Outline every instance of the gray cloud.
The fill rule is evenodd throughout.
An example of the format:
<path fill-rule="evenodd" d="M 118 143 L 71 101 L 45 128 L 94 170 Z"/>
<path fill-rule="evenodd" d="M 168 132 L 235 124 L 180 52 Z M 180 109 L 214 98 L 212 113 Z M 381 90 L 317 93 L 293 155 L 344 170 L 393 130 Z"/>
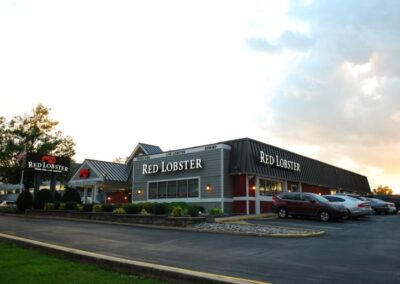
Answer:
<path fill-rule="evenodd" d="M 277 40 L 274 44 L 271 43 L 265 39 L 260 37 L 251 37 L 246 39 L 246 43 L 252 50 L 260 52 L 276 53 L 280 53 L 285 49 L 300 51 L 305 51 L 309 49 L 312 45 L 312 41 L 307 37 L 301 34 L 290 31 L 285 31 Z"/>
<path fill-rule="evenodd" d="M 400 22 L 398 15 L 400 8 L 400 1 L 343 1 L 316 1 L 307 6 L 296 5 L 290 15 L 309 24 L 309 37 L 300 37 L 288 32 L 282 35 L 279 40 L 279 48 L 296 48 L 310 51 L 309 55 L 302 60 L 293 63 L 287 76 L 281 87 L 272 100 L 275 125 L 267 129 L 287 142 L 295 144 L 301 142 L 313 145 L 321 145 L 334 152 L 338 149 L 344 154 L 365 165 L 384 166 L 388 164 L 393 166 L 388 172 L 396 170 L 391 161 L 393 156 L 400 157 L 400 150 L 396 146 L 400 138 L 399 124 L 392 119 L 393 114 L 400 111 L 400 61 L 398 57 L 400 50 L 399 32 Z M 345 73 L 344 66 L 346 62 L 353 64 L 367 64 L 370 60 L 372 68 L 370 72 L 355 78 Z M 362 88 L 363 80 L 376 78 L 378 85 L 373 95 L 368 95 Z M 378 149 L 386 149 L 385 153 L 374 155 L 375 160 L 367 159 L 368 155 L 377 149 L 377 145 L 387 145 Z"/>

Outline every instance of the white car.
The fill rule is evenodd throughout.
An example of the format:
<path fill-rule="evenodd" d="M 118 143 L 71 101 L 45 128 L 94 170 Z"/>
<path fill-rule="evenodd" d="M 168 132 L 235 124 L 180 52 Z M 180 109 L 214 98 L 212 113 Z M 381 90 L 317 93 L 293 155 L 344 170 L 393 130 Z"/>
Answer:
<path fill-rule="evenodd" d="M 331 203 L 341 204 L 347 208 L 348 212 L 348 217 L 350 218 L 354 218 L 361 217 L 373 214 L 373 210 L 369 201 L 363 201 L 349 196 L 343 195 L 323 195 L 324 198 L 328 199 Z"/>
<path fill-rule="evenodd" d="M 16 202 L 12 201 L 3 201 L 0 203 L 0 207 L 16 208 Z"/>

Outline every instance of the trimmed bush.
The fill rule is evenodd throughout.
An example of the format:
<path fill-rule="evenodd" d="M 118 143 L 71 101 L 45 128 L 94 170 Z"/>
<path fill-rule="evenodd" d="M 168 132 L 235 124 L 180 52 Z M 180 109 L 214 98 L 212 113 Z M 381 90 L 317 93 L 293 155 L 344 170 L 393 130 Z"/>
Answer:
<path fill-rule="evenodd" d="M 178 206 L 175 206 L 172 210 L 171 215 L 174 217 L 181 217 L 183 215 L 183 211 L 182 207 Z"/>
<path fill-rule="evenodd" d="M 61 199 L 61 201 L 65 203 L 70 202 L 81 203 L 81 198 L 79 192 L 74 188 L 67 188 L 64 193 Z"/>
<path fill-rule="evenodd" d="M 36 209 L 43 210 L 46 203 L 52 203 L 52 197 L 50 191 L 47 189 L 43 189 L 39 191 L 34 198 L 33 204 L 33 208 Z"/>
<path fill-rule="evenodd" d="M 198 205 L 192 204 L 190 205 L 188 205 L 187 210 L 187 214 L 191 216 L 192 217 L 197 217 L 200 213 L 204 213 L 205 211 L 204 207 Z"/>
<path fill-rule="evenodd" d="M 59 210 L 66 210 L 66 203 L 60 203 L 58 209 Z"/>
<path fill-rule="evenodd" d="M 17 207 L 21 212 L 25 212 L 27 209 L 31 209 L 33 204 L 33 197 L 29 190 L 25 190 L 18 196 L 17 201 Z"/>
<path fill-rule="evenodd" d="M 87 212 L 92 212 L 93 210 L 93 204 L 83 204 L 82 211 Z"/>
<path fill-rule="evenodd" d="M 77 208 L 77 204 L 79 203 L 75 202 L 66 202 L 65 209 L 68 210 L 76 210 Z"/>
<path fill-rule="evenodd" d="M 53 203 L 46 203 L 44 207 L 44 210 L 55 210 L 56 208 L 55 204 Z"/>
<path fill-rule="evenodd" d="M 79 203 L 76 203 L 76 205 L 75 209 L 78 211 L 83 211 L 83 205 Z"/>
<path fill-rule="evenodd" d="M 141 215 L 146 216 L 150 215 L 151 214 L 147 212 L 146 209 L 143 208 L 140 213 Z"/>
<path fill-rule="evenodd" d="M 209 212 L 210 215 L 223 215 L 223 211 L 219 208 L 212 208 Z"/>
<path fill-rule="evenodd" d="M 125 210 L 127 214 L 139 214 L 141 210 L 140 211 L 140 207 L 136 204 L 131 204 L 127 205 L 124 205 L 123 207 Z"/>
<path fill-rule="evenodd" d="M 186 210 L 188 206 L 187 203 L 183 202 L 169 202 L 171 203 L 167 203 L 168 211 L 169 215 L 170 213 L 171 215 L 173 208 L 178 206 L 182 208 L 183 212 L 184 211 Z"/>
<path fill-rule="evenodd" d="M 146 212 L 150 213 L 154 213 L 154 204 L 156 203 L 147 202 L 143 202 L 145 203 L 139 203 L 140 208 L 145 210 Z"/>
<path fill-rule="evenodd" d="M 104 204 L 102 205 L 101 206 L 101 211 L 104 212 L 113 212 L 113 211 L 115 208 L 115 206 L 110 204 Z"/>
<path fill-rule="evenodd" d="M 102 210 L 102 205 L 100 204 L 94 204 L 92 207 L 92 211 L 95 212 L 101 212 Z"/>
<path fill-rule="evenodd" d="M 124 208 L 120 207 L 113 210 L 114 215 L 115 214 L 126 214 L 126 212 Z"/>
<path fill-rule="evenodd" d="M 168 207 L 166 203 L 155 203 L 154 202 L 152 210 L 153 209 L 152 213 L 158 215 L 163 215 L 168 214 Z"/>

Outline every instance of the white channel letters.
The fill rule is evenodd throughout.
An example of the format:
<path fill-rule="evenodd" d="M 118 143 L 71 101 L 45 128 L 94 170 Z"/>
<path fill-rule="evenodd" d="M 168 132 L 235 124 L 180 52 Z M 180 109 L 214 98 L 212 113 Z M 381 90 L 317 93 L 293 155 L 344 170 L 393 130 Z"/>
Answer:
<path fill-rule="evenodd" d="M 260 158 L 259 162 L 263 164 L 270 165 L 290 170 L 298 172 L 300 172 L 300 163 L 281 158 L 277 155 L 273 156 L 272 155 L 268 155 L 264 152 L 260 150 Z"/>
<path fill-rule="evenodd" d="M 190 159 L 192 160 L 187 160 L 170 162 L 166 162 L 162 161 L 161 165 L 157 164 L 143 164 L 142 167 L 142 174 L 145 175 L 161 173 L 175 172 L 180 171 L 184 171 L 198 169 L 202 169 L 202 160 L 200 159 Z"/>

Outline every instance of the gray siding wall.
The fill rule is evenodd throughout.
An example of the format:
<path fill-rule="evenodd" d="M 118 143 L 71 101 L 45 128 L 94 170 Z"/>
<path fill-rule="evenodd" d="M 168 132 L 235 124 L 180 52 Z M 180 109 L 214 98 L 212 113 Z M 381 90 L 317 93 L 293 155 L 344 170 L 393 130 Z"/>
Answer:
<path fill-rule="evenodd" d="M 221 163 L 221 151 L 223 151 L 223 159 L 224 165 L 223 169 L 224 181 L 224 193 L 225 197 L 232 198 L 232 185 L 231 178 L 229 174 L 229 161 L 230 151 L 226 149 L 212 149 L 193 153 L 187 153 L 170 156 L 155 158 L 143 157 L 143 160 L 138 160 L 134 161 L 133 201 L 147 201 L 148 189 L 148 183 L 155 181 L 163 181 L 194 178 L 199 178 L 200 182 L 200 196 L 201 202 L 196 203 L 210 209 L 216 207 L 221 207 Z M 143 175 L 143 164 L 153 165 L 152 164 L 162 165 L 160 163 L 177 162 L 191 159 L 202 159 L 202 168 L 177 172 L 161 173 Z M 165 199 L 150 199 L 148 201 L 169 202 L 178 200 L 178 198 L 172 200 L 167 198 Z M 182 201 L 189 202 L 193 199 L 194 204 L 198 200 L 191 198 L 182 198 Z M 211 185 L 212 191 L 206 191 L 206 185 Z M 205 203 L 207 199 L 214 199 L 209 203 Z M 139 189 L 143 190 L 143 194 L 138 194 Z M 215 199 L 219 199 L 217 202 Z"/>

